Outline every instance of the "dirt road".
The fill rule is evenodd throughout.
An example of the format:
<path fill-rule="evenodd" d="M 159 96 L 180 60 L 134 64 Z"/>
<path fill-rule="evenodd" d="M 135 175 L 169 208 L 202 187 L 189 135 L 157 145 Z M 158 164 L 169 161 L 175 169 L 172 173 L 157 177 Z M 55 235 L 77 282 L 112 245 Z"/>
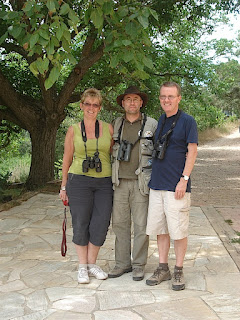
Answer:
<path fill-rule="evenodd" d="M 204 206 L 213 205 L 223 216 L 225 220 L 233 220 L 233 229 L 240 232 L 240 134 L 239 129 L 229 135 L 199 146 L 197 160 L 191 176 L 192 180 L 192 206 Z"/>

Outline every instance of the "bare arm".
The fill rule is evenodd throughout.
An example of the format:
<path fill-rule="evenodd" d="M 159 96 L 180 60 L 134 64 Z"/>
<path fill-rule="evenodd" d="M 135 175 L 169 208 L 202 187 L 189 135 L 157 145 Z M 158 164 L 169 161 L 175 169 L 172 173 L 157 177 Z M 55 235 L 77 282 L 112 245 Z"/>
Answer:
<path fill-rule="evenodd" d="M 74 145 L 73 141 L 74 135 L 73 127 L 71 125 L 68 130 L 65 138 L 64 149 L 63 161 L 62 170 L 62 182 L 61 187 L 65 187 L 67 182 L 68 171 L 72 163 L 74 151 Z M 60 197 L 63 201 L 67 199 L 66 191 L 62 190 L 60 190 Z"/>
<path fill-rule="evenodd" d="M 188 146 L 188 152 L 184 169 L 182 174 L 185 175 L 190 176 L 190 175 L 192 171 L 196 160 L 197 154 L 197 144 L 195 143 L 189 143 Z M 175 198 L 177 199 L 181 199 L 185 194 L 187 186 L 188 181 L 186 181 L 182 178 L 180 178 L 180 180 L 177 185 L 175 191 Z"/>

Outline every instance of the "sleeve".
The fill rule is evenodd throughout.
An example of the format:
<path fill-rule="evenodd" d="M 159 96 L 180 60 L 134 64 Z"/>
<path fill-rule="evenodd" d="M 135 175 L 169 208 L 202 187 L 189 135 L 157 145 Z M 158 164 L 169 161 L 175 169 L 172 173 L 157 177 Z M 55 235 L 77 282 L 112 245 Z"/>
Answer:
<path fill-rule="evenodd" d="M 194 118 L 190 116 L 189 117 L 187 121 L 186 130 L 186 140 L 187 144 L 190 143 L 197 143 L 198 145 L 198 135 L 197 124 Z"/>

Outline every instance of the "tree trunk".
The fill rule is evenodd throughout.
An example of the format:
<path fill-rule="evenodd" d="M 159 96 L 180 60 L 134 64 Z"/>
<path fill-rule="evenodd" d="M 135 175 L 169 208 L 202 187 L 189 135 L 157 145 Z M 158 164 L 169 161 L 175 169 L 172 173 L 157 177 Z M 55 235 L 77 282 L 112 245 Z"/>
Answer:
<path fill-rule="evenodd" d="M 55 150 L 56 136 L 59 123 L 43 123 L 32 131 L 30 134 L 32 146 L 32 155 L 30 171 L 26 184 L 27 189 L 32 190 L 44 185 L 49 181 L 54 180 L 54 172 Z"/>

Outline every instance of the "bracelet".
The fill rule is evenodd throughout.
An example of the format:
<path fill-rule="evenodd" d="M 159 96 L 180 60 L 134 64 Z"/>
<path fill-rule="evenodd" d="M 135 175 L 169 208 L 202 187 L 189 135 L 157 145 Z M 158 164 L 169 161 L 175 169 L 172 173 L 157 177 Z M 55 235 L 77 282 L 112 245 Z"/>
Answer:
<path fill-rule="evenodd" d="M 64 186 L 63 185 L 60 189 L 60 190 L 65 191 L 66 191 L 66 187 Z"/>

